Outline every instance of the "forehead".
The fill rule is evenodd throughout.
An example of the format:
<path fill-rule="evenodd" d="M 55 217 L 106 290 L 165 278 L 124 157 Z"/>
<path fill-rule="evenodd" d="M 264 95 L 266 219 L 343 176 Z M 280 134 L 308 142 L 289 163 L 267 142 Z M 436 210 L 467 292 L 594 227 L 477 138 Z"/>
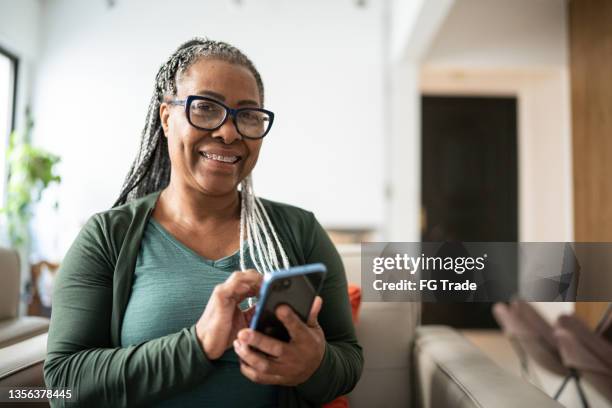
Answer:
<path fill-rule="evenodd" d="M 206 91 L 214 92 L 223 95 L 228 102 L 242 100 L 260 100 L 257 84 L 254 76 L 246 67 L 236 64 L 216 59 L 201 58 L 187 68 L 185 72 L 177 76 L 177 95 L 181 97 Z"/>

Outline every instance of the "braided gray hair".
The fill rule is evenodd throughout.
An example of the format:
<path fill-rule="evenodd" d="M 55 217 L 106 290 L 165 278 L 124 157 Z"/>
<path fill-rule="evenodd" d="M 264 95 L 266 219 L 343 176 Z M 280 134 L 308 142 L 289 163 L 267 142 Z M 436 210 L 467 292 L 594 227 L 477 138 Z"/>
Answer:
<path fill-rule="evenodd" d="M 237 48 L 224 42 L 200 38 L 195 38 L 181 45 L 177 49 L 160 68 L 156 76 L 155 88 L 147 113 L 145 126 L 142 133 L 139 151 L 131 166 L 114 207 L 163 189 L 169 184 L 171 167 L 167 141 L 163 134 L 159 110 L 165 96 L 176 95 L 177 89 L 176 81 L 178 76 L 183 73 L 194 63 L 201 58 L 209 58 L 221 60 L 245 67 L 252 73 L 256 81 L 261 102 L 263 105 L 264 89 L 261 77 L 252 62 Z M 261 201 L 253 192 L 252 179 L 249 174 L 241 183 L 240 243 L 240 269 L 246 269 L 244 241 L 248 245 L 252 262 L 257 270 L 263 273 L 289 267 L 288 258 L 279 240 L 275 229 Z"/>

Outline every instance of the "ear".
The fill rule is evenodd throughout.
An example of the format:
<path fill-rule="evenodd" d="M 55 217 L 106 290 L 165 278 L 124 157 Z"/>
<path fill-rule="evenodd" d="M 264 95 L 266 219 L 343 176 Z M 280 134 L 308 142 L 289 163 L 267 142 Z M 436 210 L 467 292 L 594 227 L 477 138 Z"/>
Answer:
<path fill-rule="evenodd" d="M 170 107 L 167 103 L 163 102 L 160 106 L 159 111 L 160 118 L 162 127 L 163 128 L 164 136 L 167 137 L 168 133 L 169 127 Z"/>

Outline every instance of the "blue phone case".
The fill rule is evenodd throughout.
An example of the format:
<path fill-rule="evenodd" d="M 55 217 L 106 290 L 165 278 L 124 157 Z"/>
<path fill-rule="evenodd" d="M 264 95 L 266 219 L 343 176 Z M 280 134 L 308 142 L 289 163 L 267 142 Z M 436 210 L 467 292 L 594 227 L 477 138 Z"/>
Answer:
<path fill-rule="evenodd" d="M 255 313 L 250 324 L 250 329 L 262 331 L 266 334 L 270 334 L 284 341 L 288 341 L 288 336 L 284 333 L 278 333 L 277 329 L 274 334 L 266 333 L 265 327 L 261 327 L 263 313 L 267 315 L 265 320 L 269 323 L 270 317 L 270 309 L 274 309 L 276 306 L 271 307 L 267 304 L 271 297 L 275 291 L 274 287 L 278 286 L 277 282 L 282 282 L 288 279 L 295 279 L 303 276 L 307 278 L 308 282 L 312 283 L 315 274 L 319 274 L 317 287 L 312 286 L 313 292 L 303 296 L 313 297 L 309 300 L 308 309 L 305 317 L 292 305 L 290 299 L 283 303 L 288 304 L 305 321 L 307 314 L 312 306 L 312 302 L 321 289 L 325 275 L 327 271 L 325 265 L 321 263 L 315 263 L 277 271 L 267 275 L 264 279 L 260 292 L 259 300 L 257 304 Z"/>

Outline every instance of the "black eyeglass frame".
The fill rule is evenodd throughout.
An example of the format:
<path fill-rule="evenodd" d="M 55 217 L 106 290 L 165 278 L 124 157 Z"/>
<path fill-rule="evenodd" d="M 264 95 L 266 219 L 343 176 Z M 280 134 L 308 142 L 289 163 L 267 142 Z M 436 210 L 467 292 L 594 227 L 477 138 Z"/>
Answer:
<path fill-rule="evenodd" d="M 216 99 L 198 95 L 189 95 L 186 99 L 182 100 L 175 99 L 166 102 L 172 105 L 178 105 L 176 106 L 184 105 L 186 117 L 189 123 L 195 128 L 208 131 L 213 131 L 221 128 L 230 116 L 236 130 L 243 138 L 253 140 L 259 140 L 266 136 L 270 130 L 274 121 L 274 113 L 268 110 L 261 108 L 255 108 L 251 107 L 234 109 L 229 107 Z M 203 100 L 213 102 L 222 106 L 225 110 L 225 116 L 218 126 L 211 128 L 205 128 L 194 124 L 191 119 L 190 114 L 190 106 L 194 100 Z M 236 115 L 244 111 L 257 111 L 265 113 L 269 116 L 269 124 L 263 135 L 259 137 L 246 136 L 241 132 L 236 123 Z"/>

